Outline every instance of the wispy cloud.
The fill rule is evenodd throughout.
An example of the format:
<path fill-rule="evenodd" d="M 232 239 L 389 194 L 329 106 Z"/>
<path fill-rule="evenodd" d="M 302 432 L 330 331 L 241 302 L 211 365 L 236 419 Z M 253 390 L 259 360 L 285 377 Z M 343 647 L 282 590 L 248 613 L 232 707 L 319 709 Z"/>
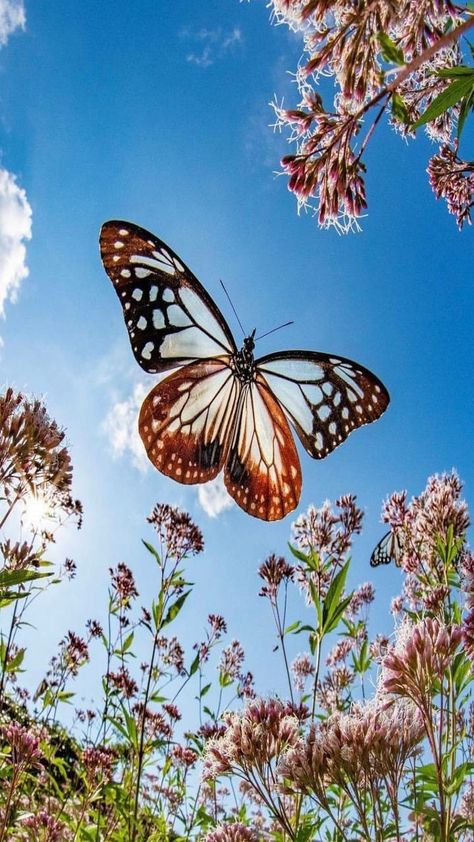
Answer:
<path fill-rule="evenodd" d="M 236 26 L 227 32 L 220 27 L 212 30 L 204 28 L 198 30 L 194 30 L 189 27 L 182 29 L 180 33 L 180 38 L 195 45 L 186 55 L 186 62 L 205 68 L 213 64 L 218 60 L 223 58 L 229 51 L 242 42 L 242 32 L 240 28 Z"/>
<path fill-rule="evenodd" d="M 127 458 L 135 468 L 144 474 L 153 467 L 148 458 L 138 431 L 138 417 L 142 403 L 150 389 L 150 380 L 145 382 L 136 380 L 128 398 L 115 398 L 102 424 L 102 431 L 107 441 L 108 448 L 114 458 Z M 194 487 L 199 505 L 209 517 L 215 518 L 234 504 L 224 485 L 222 473 L 214 481 Z M 114 353 L 104 360 L 101 373 L 97 381 L 102 389 L 106 383 L 109 389 L 119 376 Z M 125 374 L 122 366 L 121 377 Z"/>
<path fill-rule="evenodd" d="M 102 423 L 102 428 L 108 440 L 111 452 L 114 457 L 128 456 L 136 468 L 144 474 L 150 465 L 145 449 L 138 432 L 138 414 L 143 401 L 150 388 L 150 384 L 137 382 L 129 399 L 115 401 Z"/>
<path fill-rule="evenodd" d="M 7 300 L 14 302 L 21 282 L 28 274 L 28 269 L 26 265 L 26 252 L 25 241 L 31 239 L 31 223 L 32 211 L 27 198 L 25 190 L 18 185 L 15 176 L 6 170 L 0 167 L 0 315 L 4 315 L 5 304 Z"/>
<path fill-rule="evenodd" d="M 24 29 L 26 20 L 24 5 L 23 0 L 0 0 L 0 46 L 5 46 L 10 35 L 18 28 Z"/>
<path fill-rule="evenodd" d="M 222 472 L 215 480 L 199 486 L 198 493 L 198 500 L 200 505 L 210 518 L 215 518 L 224 511 L 232 507 L 234 503 L 227 491 L 224 484 Z"/>

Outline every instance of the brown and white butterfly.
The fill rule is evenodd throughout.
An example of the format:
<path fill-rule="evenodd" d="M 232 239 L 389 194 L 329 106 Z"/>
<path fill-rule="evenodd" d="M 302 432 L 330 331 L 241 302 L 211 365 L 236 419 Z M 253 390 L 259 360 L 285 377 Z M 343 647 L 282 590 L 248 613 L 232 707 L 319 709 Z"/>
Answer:
<path fill-rule="evenodd" d="M 249 514 L 268 521 L 281 519 L 299 503 L 302 481 L 300 464 L 289 422 L 312 458 L 324 458 L 356 428 L 379 418 L 389 403 L 389 394 L 380 380 L 363 366 L 339 356 L 307 351 L 284 351 L 254 359 L 255 331 L 245 338 L 239 351 L 224 317 L 205 289 L 171 248 L 149 232 L 127 221 L 109 221 L 103 225 L 100 236 L 101 258 L 121 302 L 134 356 L 141 367 L 150 374 L 180 368 L 155 385 L 144 401 L 139 415 L 139 431 L 150 461 L 164 474 L 184 484 L 204 483 L 216 477 L 223 468 L 226 489 L 241 508 Z"/>

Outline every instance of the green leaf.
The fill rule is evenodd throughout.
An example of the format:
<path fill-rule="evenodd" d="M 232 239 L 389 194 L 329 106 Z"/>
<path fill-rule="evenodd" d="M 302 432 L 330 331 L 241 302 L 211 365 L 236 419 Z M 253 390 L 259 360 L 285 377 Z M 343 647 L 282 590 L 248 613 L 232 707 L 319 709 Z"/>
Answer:
<path fill-rule="evenodd" d="M 122 653 L 123 653 L 127 652 L 130 648 L 133 642 L 134 638 L 134 632 L 132 631 L 125 640 L 122 647 Z"/>
<path fill-rule="evenodd" d="M 41 573 L 36 570 L 21 569 L 17 570 L 2 570 L 0 573 L 0 588 L 9 587 L 42 578 L 50 577 L 52 573 Z"/>
<path fill-rule="evenodd" d="M 220 672 L 219 675 L 219 686 L 222 688 L 228 687 L 228 686 L 232 685 L 234 679 L 227 673 L 225 672 Z"/>
<path fill-rule="evenodd" d="M 288 543 L 288 546 L 290 550 L 294 557 L 303 562 L 306 564 L 308 563 L 308 556 L 304 553 L 296 548 L 292 544 Z"/>
<path fill-rule="evenodd" d="M 455 80 L 441 93 L 437 96 L 424 113 L 411 127 L 415 129 L 435 119 L 459 102 L 464 97 L 471 94 L 474 87 L 474 74 L 472 75 L 463 77 Z"/>
<path fill-rule="evenodd" d="M 458 66 L 446 68 L 443 68 L 437 71 L 435 75 L 442 78 L 449 78 L 453 79 L 465 76 L 470 76 L 474 75 L 473 68 L 468 66 L 462 65 L 458 65 Z"/>
<path fill-rule="evenodd" d="M 161 558 L 158 552 L 153 546 L 153 545 L 146 541 L 147 540 L 142 539 L 142 542 L 145 547 L 148 551 L 155 559 L 160 567 L 161 567 L 162 561 L 161 563 Z"/>
<path fill-rule="evenodd" d="M 342 616 L 344 612 L 350 603 L 352 599 L 353 594 L 351 593 L 348 597 L 343 599 L 338 605 L 327 619 L 324 624 L 323 628 L 323 632 L 326 636 L 337 627 Z"/>
<path fill-rule="evenodd" d="M 382 56 L 388 62 L 401 66 L 405 64 L 403 52 L 388 35 L 386 32 L 379 32 L 377 35 L 377 39 L 379 43 Z"/>
<path fill-rule="evenodd" d="M 25 652 L 25 648 L 21 648 L 23 649 L 19 649 L 15 656 L 10 660 L 8 662 L 6 666 L 6 672 L 10 673 L 17 672 L 22 663 L 24 658 Z M 4 661 L 4 655 L 2 652 L 2 661 Z"/>
<path fill-rule="evenodd" d="M 298 620 L 286 627 L 284 631 L 284 635 L 296 632 L 301 626 L 301 622 L 302 621 Z"/>
<path fill-rule="evenodd" d="M 185 602 L 192 590 L 189 590 L 184 593 L 170 606 L 164 619 L 162 623 L 162 627 L 164 627 L 173 621 L 179 613 Z"/>
<path fill-rule="evenodd" d="M 323 603 L 323 620 L 329 617 L 337 604 L 344 589 L 345 583 L 350 565 L 350 559 L 345 564 L 334 577 L 328 590 Z"/>
<path fill-rule="evenodd" d="M 472 91 L 471 94 L 462 100 L 458 117 L 457 130 L 457 138 L 459 142 L 465 123 L 469 111 L 474 109 L 474 96 Z"/>
<path fill-rule="evenodd" d="M 208 692 L 211 687 L 211 683 L 209 683 L 203 687 L 200 692 L 199 697 L 199 698 L 203 698 Z"/>
<path fill-rule="evenodd" d="M 0 600 L 0 608 L 5 607 L 9 605 L 13 602 L 20 599 L 25 599 L 29 594 L 25 592 L 17 592 L 7 591 Z"/>
<path fill-rule="evenodd" d="M 195 674 L 198 669 L 200 661 L 200 660 L 199 652 L 195 657 L 188 672 L 188 675 L 191 676 Z"/>
<path fill-rule="evenodd" d="M 396 91 L 392 93 L 391 102 L 391 108 L 393 117 L 401 123 L 406 124 L 410 124 L 410 119 L 409 114 L 404 101 L 400 95 Z"/>

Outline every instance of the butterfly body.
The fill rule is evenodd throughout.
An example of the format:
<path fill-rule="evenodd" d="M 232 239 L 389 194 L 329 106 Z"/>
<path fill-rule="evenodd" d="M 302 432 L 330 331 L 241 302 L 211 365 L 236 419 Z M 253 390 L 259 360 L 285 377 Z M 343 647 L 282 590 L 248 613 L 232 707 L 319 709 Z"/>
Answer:
<path fill-rule="evenodd" d="M 356 428 L 379 418 L 390 399 L 384 386 L 372 372 L 346 358 L 310 351 L 285 351 L 255 359 L 255 330 L 245 338 L 239 350 L 224 317 L 202 285 L 171 248 L 149 232 L 129 222 L 111 221 L 103 225 L 100 238 L 102 261 L 121 302 L 133 352 L 140 366 L 149 373 L 160 373 L 177 368 L 152 388 L 141 408 L 138 427 L 149 458 L 161 472 L 183 484 L 207 483 L 224 470 L 225 486 L 238 505 L 251 515 L 266 520 L 278 520 L 297 506 L 302 483 L 300 463 L 290 424 L 312 458 L 324 458 Z"/>

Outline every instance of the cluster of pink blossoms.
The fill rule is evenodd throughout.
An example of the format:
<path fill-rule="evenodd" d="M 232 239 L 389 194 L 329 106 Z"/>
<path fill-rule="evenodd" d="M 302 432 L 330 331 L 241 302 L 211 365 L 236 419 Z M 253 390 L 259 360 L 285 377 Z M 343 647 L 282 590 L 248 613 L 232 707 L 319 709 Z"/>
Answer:
<path fill-rule="evenodd" d="M 275 103 L 276 127 L 290 129 L 289 141 L 296 144 L 296 152 L 282 159 L 283 170 L 289 175 L 289 189 L 297 196 L 299 207 L 315 200 L 319 224 L 324 227 L 332 225 L 343 231 L 358 227 L 358 220 L 367 206 L 364 181 L 365 166 L 362 160 L 366 145 L 383 113 L 388 112 L 392 124 L 404 135 L 413 134 L 413 125 L 432 103 L 450 84 L 450 79 L 439 75 L 440 71 L 463 63 L 458 43 L 461 34 L 474 24 L 468 11 L 447 0 L 403 0 L 399 2 L 380 0 L 369 3 L 354 3 L 349 0 L 270 0 L 274 20 L 302 34 L 304 54 L 296 76 L 301 99 L 297 107 L 288 109 Z M 446 198 L 449 211 L 456 215 L 459 227 L 470 220 L 470 211 L 474 202 L 473 163 L 459 160 L 455 143 L 449 146 L 460 107 L 456 104 L 427 124 L 427 135 L 443 144 L 439 154 L 431 159 L 428 170 L 435 195 Z M 335 91 L 333 108 L 326 107 L 316 89 L 320 77 L 334 77 Z M 366 128 L 367 116 L 376 113 Z M 401 66 L 393 76 L 394 62 Z M 387 55 L 387 38 L 390 48 Z"/>

